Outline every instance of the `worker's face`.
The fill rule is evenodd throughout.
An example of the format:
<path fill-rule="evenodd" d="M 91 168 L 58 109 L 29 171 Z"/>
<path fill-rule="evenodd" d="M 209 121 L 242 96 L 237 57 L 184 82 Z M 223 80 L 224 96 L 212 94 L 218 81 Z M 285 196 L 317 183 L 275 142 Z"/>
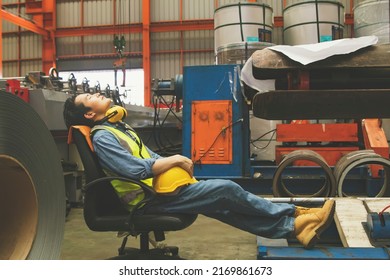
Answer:
<path fill-rule="evenodd" d="M 88 119 L 92 119 L 96 121 L 104 117 L 106 111 L 110 108 L 111 104 L 111 99 L 107 98 L 103 95 L 102 96 L 98 93 L 94 94 L 82 94 L 78 95 L 75 99 L 75 104 L 77 105 L 82 104 L 86 107 L 92 108 L 91 109 L 91 110 L 85 114 L 84 113 L 84 117 Z"/>

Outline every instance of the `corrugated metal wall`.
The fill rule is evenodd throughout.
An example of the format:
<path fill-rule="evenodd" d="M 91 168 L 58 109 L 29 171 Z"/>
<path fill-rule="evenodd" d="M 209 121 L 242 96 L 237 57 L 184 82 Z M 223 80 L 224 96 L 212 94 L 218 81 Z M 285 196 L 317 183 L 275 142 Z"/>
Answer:
<path fill-rule="evenodd" d="M 31 71 L 40 71 L 42 65 L 41 57 L 42 43 L 41 36 L 28 31 L 6 21 L 2 20 L 3 44 L 3 77 L 15 77 L 22 76 Z M 11 13 L 17 15 L 22 15 L 24 18 L 29 19 L 29 17 L 25 15 L 25 10 L 23 5 L 16 5 L 21 1 L 9 0 L 3 0 L 2 3 L 6 10 Z M 13 3 L 17 4 L 8 7 L 7 4 L 13 4 Z"/>
<path fill-rule="evenodd" d="M 183 19 L 204 19 L 211 18 L 213 17 L 214 9 L 214 1 L 206 0 L 200 0 L 196 1 L 192 0 L 183 0 Z"/>
<path fill-rule="evenodd" d="M 65 1 L 57 0 L 57 26 L 64 27 L 74 27 L 81 26 L 83 25 L 81 21 L 81 2 L 79 1 Z"/>
<path fill-rule="evenodd" d="M 152 78 L 170 78 L 181 72 L 184 65 L 197 65 L 214 64 L 215 56 L 213 51 L 214 45 L 214 31 L 208 30 L 206 31 L 195 31 L 156 33 L 151 33 L 151 58 Z M 113 0 L 57 0 L 57 28 L 83 27 L 104 25 L 109 26 L 115 24 L 138 23 L 142 22 L 142 0 L 116 0 L 116 9 L 114 9 Z M 70 70 L 75 69 L 112 68 L 113 58 L 103 57 L 113 53 L 113 35 L 98 34 L 93 36 L 77 37 L 64 37 L 56 39 L 57 55 L 60 59 L 58 63 L 59 69 Z M 3 21 L 3 61 L 3 76 L 15 76 L 24 75 L 28 72 L 40 70 L 42 66 L 41 57 L 42 41 L 40 36 L 27 31 L 21 32 L 17 26 Z M 180 0 L 151 0 L 151 22 L 168 21 L 174 21 L 213 18 L 216 0 L 182 0 L 182 7 L 180 7 Z M 142 34 L 125 34 L 126 44 L 125 52 L 134 54 L 128 61 L 127 67 L 142 67 L 142 60 L 140 55 L 142 51 Z M 282 16 L 283 8 L 283 0 L 265 0 L 257 2 L 267 4 L 273 8 L 274 16 Z M 3 0 L 3 5 L 14 3 L 15 5 L 9 6 L 9 11 L 18 15 L 20 5 L 20 14 L 24 14 L 24 9 L 23 2 L 18 0 Z M 283 44 L 283 33 L 282 28 L 273 28 L 273 44 Z M 237 3 L 239 0 L 218 0 L 218 6 Z M 346 13 L 350 13 L 350 1 L 342 0 Z M 344 32 L 344 37 L 350 37 L 350 29 L 346 28 Z M 126 33 L 125 30 L 118 30 L 118 33 Z M 81 57 L 86 55 L 90 58 Z M 84 3 L 83 8 L 80 3 Z"/>
<path fill-rule="evenodd" d="M 81 1 L 67 0 L 57 0 L 57 28 L 104 26 L 111 26 L 117 24 L 140 23 L 142 20 L 142 0 L 115 0 L 116 8 L 115 10 L 113 0 L 83 0 L 84 7 L 81 6 Z M 74 37 L 62 37 L 56 39 L 57 51 L 57 55 L 60 59 L 57 65 L 59 69 L 70 70 L 74 69 L 75 65 L 81 70 L 98 69 L 112 69 L 115 58 L 106 58 L 102 57 L 98 58 L 99 53 L 103 56 L 111 55 L 114 53 L 113 42 L 114 35 L 92 35 L 94 36 Z M 142 61 L 139 57 L 142 51 L 142 34 L 129 33 L 129 28 L 118 28 L 116 33 L 124 35 L 126 42 L 126 46 L 124 52 L 138 53 L 138 57 L 135 57 L 128 60 L 127 67 L 136 68 L 142 67 Z M 89 59 L 87 64 L 84 58 L 76 59 L 81 56 L 97 57 L 94 59 Z M 150 12 L 153 13 L 154 9 Z"/>
<path fill-rule="evenodd" d="M 152 22 L 161 21 L 168 21 L 179 20 L 180 18 L 180 1 L 178 0 L 152 0 L 150 1 L 151 11 L 151 20 Z"/>
<path fill-rule="evenodd" d="M 180 69 L 180 53 L 174 52 L 180 49 L 180 32 L 167 32 L 165 33 L 151 33 L 151 51 L 152 55 L 151 60 L 151 74 L 152 78 L 171 78 Z"/>
<path fill-rule="evenodd" d="M 173 77 L 182 71 L 182 66 L 191 65 L 197 65 L 214 64 L 214 59 L 213 48 L 214 42 L 213 31 L 194 31 L 178 32 L 160 33 L 152 34 L 151 39 L 151 45 L 152 57 L 151 61 L 152 77 L 165 79 Z M 182 20 L 205 19 L 213 18 L 214 8 L 214 1 L 206 0 L 182 0 L 182 12 L 180 12 L 180 0 L 151 0 L 151 22 L 162 21 L 175 21 Z"/>

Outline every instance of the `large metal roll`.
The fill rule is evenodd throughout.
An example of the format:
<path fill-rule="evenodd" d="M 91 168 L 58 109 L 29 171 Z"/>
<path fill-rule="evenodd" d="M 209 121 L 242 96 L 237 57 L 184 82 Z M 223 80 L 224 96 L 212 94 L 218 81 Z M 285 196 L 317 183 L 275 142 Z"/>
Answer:
<path fill-rule="evenodd" d="M 340 197 L 350 196 L 343 190 L 344 186 L 344 182 L 348 174 L 352 169 L 363 166 L 374 165 L 379 165 L 383 166 L 384 173 L 383 176 L 383 183 L 379 191 L 377 192 L 376 197 L 390 197 L 390 160 L 385 158 L 371 150 L 359 150 L 347 154 L 342 157 L 337 163 L 334 168 L 334 174 L 336 181 L 337 191 L 337 195 Z"/>
<path fill-rule="evenodd" d="M 53 138 L 45 124 L 31 106 L 18 97 L 0 90 L 0 223 L 0 259 L 59 259 L 65 224 L 65 186 L 59 154 Z"/>
<path fill-rule="evenodd" d="M 233 43 L 221 46 L 217 50 L 217 64 L 240 64 L 244 65 L 246 61 L 250 58 L 255 51 L 263 49 L 274 45 L 275 44 L 264 42 L 241 42 L 237 43 Z"/>
<path fill-rule="evenodd" d="M 344 7 L 339 1 L 331 0 L 290 0 L 283 11 L 284 27 L 284 43 L 288 45 L 309 44 L 333 40 L 334 39 L 342 39 L 342 31 L 344 27 Z"/>
<path fill-rule="evenodd" d="M 378 44 L 386 43 L 390 43 L 390 19 L 389 15 L 390 9 L 390 0 L 383 0 L 379 1 L 375 0 L 366 0 L 361 2 L 354 5 L 354 36 L 357 37 L 375 35 L 378 37 Z"/>
<path fill-rule="evenodd" d="M 272 186 L 273 195 L 276 197 L 332 197 L 336 195 L 335 179 L 332 170 L 321 155 L 309 149 L 304 149 L 302 150 L 297 150 L 290 153 L 285 156 L 278 166 L 274 174 Z M 302 179 L 314 179 L 312 178 L 320 179 L 323 185 L 317 186 L 310 186 L 311 190 L 306 188 L 304 192 L 298 193 L 292 191 L 290 187 L 286 185 L 284 179 L 292 179 L 292 175 L 285 176 L 284 172 L 295 162 L 301 160 L 303 160 L 312 162 L 318 165 L 322 169 L 323 173 L 318 175 L 301 174 L 295 175 Z"/>
<path fill-rule="evenodd" d="M 271 7 L 265 4 L 244 2 L 240 2 L 235 4 L 229 4 L 221 6 L 215 10 L 214 15 L 215 45 L 215 51 L 216 53 L 219 47 L 232 43 L 257 41 L 270 42 L 272 41 L 273 18 L 273 11 Z"/>

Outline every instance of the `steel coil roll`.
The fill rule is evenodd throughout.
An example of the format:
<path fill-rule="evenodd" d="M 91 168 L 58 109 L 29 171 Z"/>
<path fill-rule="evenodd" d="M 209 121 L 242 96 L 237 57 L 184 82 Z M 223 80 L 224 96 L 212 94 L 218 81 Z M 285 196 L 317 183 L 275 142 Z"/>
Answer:
<path fill-rule="evenodd" d="M 284 44 L 289 45 L 294 45 L 318 43 L 343 38 L 344 18 L 344 8 L 343 4 L 336 0 L 290 0 L 289 2 L 283 11 L 283 20 L 284 18 L 283 32 Z"/>
<path fill-rule="evenodd" d="M 378 44 L 385 44 L 390 42 L 390 0 L 367 0 L 365 1 L 355 1 L 355 5 L 353 9 L 354 21 L 354 37 L 358 38 L 358 37 L 374 35 L 378 37 Z"/>
<path fill-rule="evenodd" d="M 292 152 L 285 156 L 278 166 L 274 174 L 273 178 L 272 187 L 273 195 L 276 197 L 331 197 L 335 196 L 336 192 L 336 188 L 335 179 L 333 173 L 331 169 L 322 156 L 311 150 L 304 150 L 297 150 Z M 310 190 L 305 190 L 305 193 L 301 194 L 297 194 L 290 190 L 285 184 L 283 180 L 283 172 L 296 161 L 303 160 L 314 162 L 324 171 L 325 183 L 319 188 L 314 188 L 313 186 L 314 191 L 310 194 Z"/>
<path fill-rule="evenodd" d="M 214 38 L 215 52 L 217 52 L 218 48 L 227 44 L 242 42 L 250 42 L 255 41 L 272 42 L 273 18 L 273 9 L 269 5 L 257 3 L 240 3 L 227 4 L 217 8 L 214 13 Z"/>
<path fill-rule="evenodd" d="M 238 43 L 232 43 L 221 46 L 217 49 L 217 64 L 240 64 L 244 65 L 246 62 L 252 55 L 255 51 L 263 49 L 275 45 L 267 42 L 240 42 Z"/>
<path fill-rule="evenodd" d="M 336 181 L 337 191 L 337 195 L 340 197 L 348 196 L 343 190 L 344 181 L 348 173 L 353 169 L 360 166 L 373 164 L 380 165 L 384 166 L 384 180 L 383 184 L 376 197 L 390 196 L 390 183 L 388 178 L 390 178 L 390 160 L 383 157 L 376 153 L 372 150 L 359 150 L 347 154 L 342 157 L 337 163 L 334 168 L 334 174 Z"/>
<path fill-rule="evenodd" d="M 0 259 L 59 259 L 65 224 L 65 186 L 59 154 L 52 135 L 38 114 L 33 110 L 31 106 L 18 97 L 4 91 L 0 91 L 0 216 Z"/>

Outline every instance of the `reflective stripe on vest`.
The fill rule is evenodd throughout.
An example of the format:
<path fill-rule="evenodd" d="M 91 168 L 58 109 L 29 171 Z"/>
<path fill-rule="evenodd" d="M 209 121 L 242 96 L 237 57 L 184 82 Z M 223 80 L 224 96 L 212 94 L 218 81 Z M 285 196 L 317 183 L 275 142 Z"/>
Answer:
<path fill-rule="evenodd" d="M 127 150 L 134 156 L 138 158 L 151 158 L 150 154 L 146 148 L 142 143 L 140 139 L 133 129 L 127 126 L 126 129 L 127 133 L 125 133 L 116 128 L 109 126 L 101 125 L 97 125 L 92 128 L 91 133 L 92 134 L 98 130 L 104 130 L 108 131 L 113 134 L 123 148 Z M 144 198 L 144 194 L 140 186 L 136 184 L 119 180 L 112 180 L 111 183 L 122 202 L 127 205 L 128 210 L 130 210 L 139 202 Z M 152 188 L 153 182 L 153 178 L 149 178 L 140 181 Z M 126 134 L 128 133 L 131 135 Z"/>

